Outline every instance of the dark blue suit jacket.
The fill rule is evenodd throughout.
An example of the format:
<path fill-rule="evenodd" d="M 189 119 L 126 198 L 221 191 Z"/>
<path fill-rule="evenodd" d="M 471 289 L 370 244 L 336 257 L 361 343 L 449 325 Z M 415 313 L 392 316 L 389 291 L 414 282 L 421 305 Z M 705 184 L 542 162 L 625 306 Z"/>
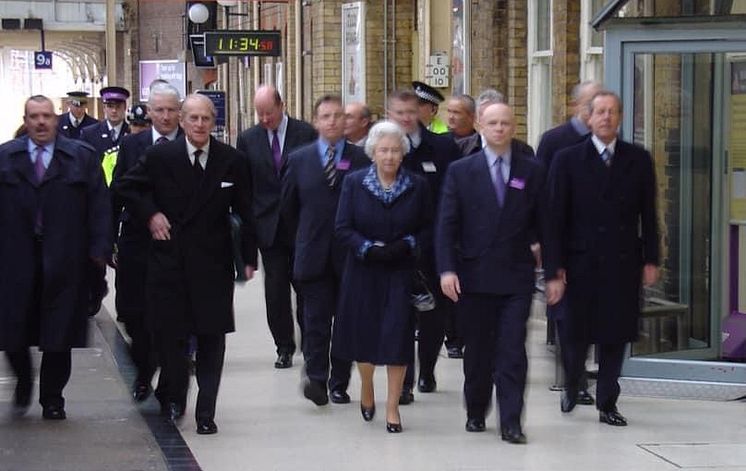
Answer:
<path fill-rule="evenodd" d="M 536 155 L 539 160 L 544 164 L 546 169 L 550 168 L 553 157 L 560 151 L 566 148 L 577 144 L 588 138 L 591 134 L 586 134 L 582 135 L 577 132 L 569 119 L 568 121 L 545 132 L 542 136 L 538 145 Z"/>
<path fill-rule="evenodd" d="M 69 117 L 69 111 L 58 116 L 58 123 L 57 128 L 59 134 L 72 139 L 79 139 L 82 130 L 86 127 L 96 124 L 97 120 L 87 114 L 85 114 L 82 121 L 77 128 L 72 126 Z"/>
<path fill-rule="evenodd" d="M 535 262 L 530 247 L 537 233 L 541 235 L 543 195 L 545 184 L 545 169 L 532 155 L 518 151 L 513 145 L 509 181 L 503 208 L 499 207 L 484 150 L 451 164 L 446 176 L 438 216 L 435 245 L 438 273 L 455 272 L 459 277 L 462 292 L 500 295 L 511 294 L 525 294 L 533 292 Z"/>
<path fill-rule="evenodd" d="M 402 163 L 403 167 L 414 173 L 424 176 L 428 183 L 434 208 L 438 200 L 443 179 L 449 165 L 462 157 L 462 153 L 452 138 L 442 135 L 435 134 L 427 130 L 420 123 L 420 128 L 422 140 L 419 146 L 406 154 Z"/>
<path fill-rule="evenodd" d="M 314 279 L 327 274 L 331 267 L 340 275 L 346 251 L 342 249 L 333 250 L 334 226 L 343 179 L 348 172 L 370 166 L 371 162 L 360 147 L 345 142 L 341 160 L 337 170 L 337 179 L 334 188 L 329 187 L 324 175 L 316 141 L 315 141 L 292 152 L 288 157 L 287 167 L 282 182 L 282 217 L 286 227 L 295 235 L 294 278 L 301 281 Z"/>
<path fill-rule="evenodd" d="M 560 265 L 547 264 L 548 278 L 558 266 L 566 269 L 568 282 L 566 294 L 569 305 L 567 316 L 571 329 L 580 340 L 602 343 L 621 343 L 636 339 L 638 330 L 639 300 L 642 268 L 645 263 L 657 264 L 659 257 L 657 219 L 655 205 L 655 176 L 650 154 L 642 148 L 617 139 L 611 167 L 606 167 L 592 141 L 588 139 L 579 144 L 560 151 L 553 160 L 549 180 L 549 213 L 554 220 L 556 235 L 548 243 L 558 245 L 560 257 L 554 260 Z"/>
<path fill-rule="evenodd" d="M 92 145 L 96 150 L 98 157 L 102 160 L 104 152 L 119 145 L 124 137 L 129 134 L 129 126 L 125 121 L 122 125 L 120 132 L 116 140 L 112 140 L 108 126 L 105 120 L 84 128 L 80 131 L 80 139 Z"/>
<path fill-rule="evenodd" d="M 277 174 L 273 157 L 266 129 L 260 125 L 256 125 L 240 133 L 237 139 L 236 148 L 248 157 L 251 173 L 253 193 L 252 198 L 253 214 L 256 226 L 258 246 L 263 249 L 273 246 L 278 240 L 287 243 L 292 243 L 292 234 L 287 233 L 287 229 L 277 227 L 280 220 L 281 176 Z M 317 138 L 317 132 L 309 123 L 289 117 L 284 144 L 282 148 L 282 173 L 286 167 L 288 154 L 293 150 L 311 142 Z"/>

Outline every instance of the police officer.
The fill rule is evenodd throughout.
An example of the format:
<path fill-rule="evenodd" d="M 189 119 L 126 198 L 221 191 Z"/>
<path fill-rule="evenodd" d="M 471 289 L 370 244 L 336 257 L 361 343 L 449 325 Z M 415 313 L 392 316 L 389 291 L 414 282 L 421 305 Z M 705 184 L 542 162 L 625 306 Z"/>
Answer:
<path fill-rule="evenodd" d="M 97 123 L 96 119 L 88 115 L 86 111 L 88 93 L 83 91 L 73 91 L 67 93 L 68 99 L 68 112 L 58 116 L 58 120 L 57 129 L 59 134 L 69 138 L 76 139 L 80 137 L 81 130 L 86 127 Z"/>
<path fill-rule="evenodd" d="M 93 146 L 96 150 L 99 157 L 103 158 L 104 152 L 119 145 L 119 143 L 124 136 L 130 133 L 129 126 L 125 120 L 126 112 L 126 102 L 130 95 L 129 91 L 121 87 L 112 87 L 101 88 L 101 97 L 104 107 L 104 111 L 105 119 L 93 125 L 87 127 L 82 130 L 79 137 Z"/>
<path fill-rule="evenodd" d="M 419 119 L 428 131 L 437 134 L 444 134 L 449 132 L 447 124 L 437 117 L 438 109 L 439 105 L 444 101 L 443 95 L 432 87 L 422 82 L 417 81 L 413 81 L 412 84 L 413 89 L 418 98 L 418 109 Z"/>

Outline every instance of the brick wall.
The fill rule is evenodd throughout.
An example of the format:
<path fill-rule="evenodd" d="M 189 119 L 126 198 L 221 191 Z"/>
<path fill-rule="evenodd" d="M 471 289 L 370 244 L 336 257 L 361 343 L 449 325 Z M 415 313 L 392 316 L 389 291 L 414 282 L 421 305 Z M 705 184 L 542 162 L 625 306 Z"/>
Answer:
<path fill-rule="evenodd" d="M 552 6 L 553 22 L 552 90 L 552 121 L 554 125 L 562 123 L 572 115 L 571 104 L 572 87 L 578 83 L 580 74 L 580 0 L 553 0 Z"/>
<path fill-rule="evenodd" d="M 507 98 L 515 113 L 517 125 L 516 136 L 525 139 L 527 131 L 527 89 L 528 85 L 527 78 L 528 74 L 527 63 L 527 3 L 522 0 L 509 0 L 507 7 L 507 40 L 508 48 L 507 53 L 508 81 L 505 93 Z"/>

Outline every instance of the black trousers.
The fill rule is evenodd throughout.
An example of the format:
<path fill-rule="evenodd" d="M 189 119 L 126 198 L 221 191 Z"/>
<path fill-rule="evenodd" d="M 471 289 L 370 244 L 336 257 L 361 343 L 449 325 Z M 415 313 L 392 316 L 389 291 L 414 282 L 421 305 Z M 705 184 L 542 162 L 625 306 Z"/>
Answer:
<path fill-rule="evenodd" d="M 616 343 L 612 344 L 597 344 L 599 367 L 597 381 L 596 401 L 597 409 L 603 411 L 612 411 L 616 409 L 616 404 L 620 391 L 618 380 L 623 365 L 626 343 Z M 581 386 L 583 375 L 585 371 L 585 362 L 590 344 L 586 342 L 570 341 L 564 348 L 570 351 L 568 366 L 566 366 L 566 383 L 567 395 L 575 396 Z"/>
<path fill-rule="evenodd" d="M 197 420 L 214 418 L 217 398 L 223 368 L 225 348 L 225 334 L 210 334 L 208 335 L 196 335 L 197 348 L 196 355 L 196 380 L 199 388 L 195 413 Z M 161 402 L 173 402 L 184 408 L 186 404 L 189 381 L 189 358 L 187 354 L 190 336 L 185 334 L 176 334 L 166 331 L 156 333 L 156 340 L 161 361 L 161 372 L 163 393 L 157 395 Z"/>
<path fill-rule="evenodd" d="M 294 338 L 294 328 L 291 299 L 292 272 L 293 258 L 292 249 L 280 243 L 275 243 L 272 247 L 260 249 L 264 271 L 264 279 L 265 297 L 268 325 L 278 353 L 295 353 L 296 345 Z M 303 334 L 304 330 L 302 309 L 303 303 L 299 294 L 296 299 L 298 323 Z"/>
<path fill-rule="evenodd" d="M 588 389 L 587 373 L 585 367 L 585 361 L 587 357 L 587 347 L 585 350 L 572 347 L 573 340 L 572 333 L 569 328 L 566 320 L 558 318 L 554 321 L 556 336 L 560 350 L 560 354 L 563 367 L 566 373 L 577 365 L 583 369 L 577 383 L 577 388 L 576 393 L 580 390 L 584 391 Z M 567 374 L 566 376 L 565 386 L 567 389 Z M 575 358 L 577 354 L 582 356 L 579 358 Z"/>
<path fill-rule="evenodd" d="M 433 376 L 439 353 L 442 347 L 445 334 L 446 320 L 454 306 L 452 302 L 441 293 L 439 278 L 433 271 L 427 277 L 430 288 L 436 299 L 436 306 L 434 310 L 417 314 L 418 335 L 417 348 L 417 357 L 419 361 L 419 377 L 428 377 Z M 414 376 L 415 367 L 414 362 L 407 366 L 404 382 L 404 389 L 412 389 L 414 384 Z"/>
<path fill-rule="evenodd" d="M 303 302 L 304 330 L 302 350 L 304 355 L 306 373 L 309 379 L 327 385 L 332 390 L 346 391 L 350 380 L 351 362 L 330 356 L 330 348 L 333 319 L 336 312 L 340 279 L 332 273 L 315 280 L 298 282 Z"/>
<path fill-rule="evenodd" d="M 447 348 L 463 348 L 463 340 L 460 323 L 460 317 L 457 312 L 455 305 L 450 304 L 445 320 L 445 324 L 444 328 L 445 334 L 445 344 Z"/>
<path fill-rule="evenodd" d="M 525 344 L 527 332 L 527 323 L 532 298 L 531 294 L 507 295 L 486 295 L 465 293 L 459 302 L 459 312 L 464 318 L 462 323 L 465 343 L 463 366 L 465 379 L 464 390 L 468 418 L 484 418 L 489 409 L 491 401 L 493 382 L 496 388 L 499 408 L 500 425 L 502 429 L 520 427 L 528 364 Z"/>
<path fill-rule="evenodd" d="M 40 372 L 40 381 L 39 402 L 44 407 L 51 406 L 64 407 L 65 402 L 62 393 L 71 375 L 71 353 L 69 348 L 63 351 L 43 351 Z M 42 257 L 43 249 L 41 239 L 35 242 L 34 253 L 34 275 L 31 301 L 26 318 L 26 345 L 37 345 L 41 328 L 41 300 L 44 289 Z M 18 389 L 30 392 L 33 384 L 33 371 L 30 351 L 27 347 L 16 351 L 7 351 L 6 356 L 18 382 Z"/>
<path fill-rule="evenodd" d="M 39 403 L 44 407 L 52 406 L 64 407 L 65 401 L 62 392 L 68 382 L 71 374 L 71 352 L 68 350 L 63 352 L 43 352 L 40 370 L 40 380 Z M 26 388 L 30 392 L 33 382 L 33 372 L 29 348 L 16 352 L 6 352 L 6 356 L 21 388 Z"/>

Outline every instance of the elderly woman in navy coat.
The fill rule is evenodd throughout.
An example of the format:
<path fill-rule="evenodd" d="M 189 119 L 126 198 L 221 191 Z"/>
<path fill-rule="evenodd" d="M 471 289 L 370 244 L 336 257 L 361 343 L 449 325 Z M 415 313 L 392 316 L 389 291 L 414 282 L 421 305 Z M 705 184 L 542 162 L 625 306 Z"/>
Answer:
<path fill-rule="evenodd" d="M 403 131 L 394 123 L 385 121 L 374 125 L 364 148 L 373 161 L 371 167 L 349 174 L 344 181 L 336 221 L 336 237 L 348 252 L 341 289 L 340 303 L 336 320 L 332 348 L 336 357 L 357 361 L 361 380 L 361 412 L 365 421 L 372 421 L 375 411 L 373 376 L 376 365 L 387 365 L 388 386 L 386 408 L 386 429 L 394 434 L 402 430 L 398 406 L 407 364 L 414 358 L 414 317 L 410 299 L 417 255 L 431 245 L 431 221 L 432 205 L 426 181 L 421 177 L 400 167 L 402 159 L 409 149 L 409 143 Z"/>

